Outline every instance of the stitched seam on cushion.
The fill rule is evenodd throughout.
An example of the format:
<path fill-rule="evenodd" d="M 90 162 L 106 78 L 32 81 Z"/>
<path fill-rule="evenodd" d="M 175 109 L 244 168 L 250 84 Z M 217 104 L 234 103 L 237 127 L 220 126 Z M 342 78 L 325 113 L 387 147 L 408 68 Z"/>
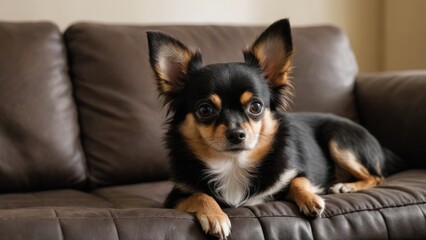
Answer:
<path fill-rule="evenodd" d="M 63 240 L 65 240 L 65 236 L 61 225 L 61 221 L 59 220 L 61 220 L 58 215 L 55 209 L 52 209 L 58 222 L 61 234 Z"/>
<path fill-rule="evenodd" d="M 261 222 L 259 217 L 257 216 L 256 215 L 252 209 L 250 208 L 252 207 L 246 206 L 248 207 L 244 207 L 246 208 L 251 212 L 252 212 L 253 215 L 257 220 L 261 228 L 263 237 L 265 240 L 266 238 L 264 227 Z M 250 218 L 252 218 L 251 216 Z"/>
<path fill-rule="evenodd" d="M 397 208 L 401 208 L 416 205 L 421 205 L 426 204 L 426 202 L 422 202 L 418 203 L 413 203 L 404 205 L 394 206 L 390 206 L 381 208 L 365 209 L 352 211 L 343 213 L 337 214 L 331 216 L 323 217 L 322 217 L 318 219 L 332 218 L 336 216 L 338 216 L 355 213 L 359 212 L 370 211 L 377 211 L 382 209 Z M 278 217 L 288 217 L 301 218 L 305 219 L 305 217 L 298 216 L 284 215 L 276 215 L 272 216 L 259 216 L 258 218 Z"/>
<path fill-rule="evenodd" d="M 319 218 L 332 218 L 336 216 L 344 215 L 349 214 L 360 212 L 369 211 L 377 211 L 382 209 L 397 208 L 406 207 L 416 205 L 421 205 L 426 204 L 426 200 L 425 202 L 412 203 L 401 205 L 389 206 L 378 208 L 364 209 L 351 211 L 337 214 L 331 216 L 323 217 Z M 289 215 L 274 215 L 272 216 L 255 216 L 258 218 L 278 217 L 286 217 L 301 218 L 305 219 L 305 217 Z M 242 218 L 251 218 L 249 217 L 239 217 Z"/>
<path fill-rule="evenodd" d="M 160 218 L 179 219 L 191 221 L 194 221 L 194 219 L 188 218 L 178 217 L 156 216 L 152 216 L 130 217 L 113 217 L 111 216 L 110 218 L 92 217 L 75 217 L 71 218 L 67 217 L 57 217 L 57 219 L 112 219 L 133 219 L 154 218 Z M 368 209 L 355 211 L 338 214 L 332 216 L 324 217 L 323 217 L 319 219 L 327 218 L 331 218 L 337 216 L 355 213 L 357 212 L 372 211 L 376 211 L 381 209 L 396 208 L 405 207 L 415 205 L 421 205 L 426 204 L 426 202 L 421 202 L 423 203 L 417 203 L 398 206 L 393 206 L 382 208 L 372 209 Z M 31 219 L 50 220 L 55 218 L 49 218 L 29 217 L 0 217 L 0 220 L 24 219 Z M 278 217 L 284 217 L 299 218 L 306 219 L 306 217 L 297 216 L 283 215 L 276 215 L 274 216 L 254 216 L 255 219 L 256 218 L 261 219 L 259 218 Z M 253 217 L 229 217 L 232 218 L 253 218 Z"/>
<path fill-rule="evenodd" d="M 311 231 L 311 233 L 312 239 L 316 239 L 314 235 L 313 228 L 311 220 L 308 220 Z"/>
<path fill-rule="evenodd" d="M 365 209 L 350 211 L 333 215 L 332 216 L 324 217 L 322 218 L 331 218 L 337 216 L 349 214 L 358 212 L 369 211 L 376 211 L 381 209 L 396 208 L 405 207 L 415 205 L 426 204 L 426 201 L 423 202 L 413 203 L 399 205 L 391 206 L 381 207 L 377 208 Z"/>
<path fill-rule="evenodd" d="M 115 219 L 112 214 L 111 211 L 108 211 L 112 220 L 114 227 L 115 228 L 118 240 L 120 240 L 119 232 L 118 231 L 118 227 L 117 227 Z"/>
<path fill-rule="evenodd" d="M 165 218 L 170 219 L 178 219 L 182 220 L 195 221 L 194 219 L 186 218 L 172 217 L 156 216 L 158 217 L 152 216 L 144 216 L 140 217 L 112 217 L 108 218 L 96 217 L 65 217 L 49 218 L 29 217 L 9 217 L 11 218 L 6 217 L 2 218 L 0 216 L 0 220 L 6 220 L 25 219 L 30 219 L 47 220 L 60 219 L 73 220 L 96 219 L 142 219 L 156 218 L 165 219 Z"/>
<path fill-rule="evenodd" d="M 380 208 L 378 211 L 381 216 L 383 219 L 385 226 L 387 234 L 387 239 L 390 239 L 390 234 L 387 222 L 386 223 L 386 219 L 383 214 Z"/>

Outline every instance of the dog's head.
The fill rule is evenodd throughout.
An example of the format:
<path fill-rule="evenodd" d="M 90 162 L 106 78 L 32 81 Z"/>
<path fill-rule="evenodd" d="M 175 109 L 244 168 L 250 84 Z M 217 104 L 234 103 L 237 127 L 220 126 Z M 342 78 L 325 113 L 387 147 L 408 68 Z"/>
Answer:
<path fill-rule="evenodd" d="M 202 159 L 212 159 L 225 155 L 234 156 L 241 153 L 248 153 L 253 154 L 252 158 L 259 158 L 268 150 L 277 128 L 277 123 L 273 116 L 273 112 L 284 110 L 287 104 L 291 88 L 289 76 L 293 51 L 290 26 L 288 19 L 283 19 L 272 24 L 259 36 L 252 46 L 244 51 L 245 63 L 226 63 L 203 66 L 200 52 L 190 50 L 181 42 L 163 33 L 157 32 L 148 32 L 148 38 L 150 54 L 150 62 L 156 76 L 158 89 L 169 109 L 171 116 L 170 121 L 176 124 L 195 154 Z"/>

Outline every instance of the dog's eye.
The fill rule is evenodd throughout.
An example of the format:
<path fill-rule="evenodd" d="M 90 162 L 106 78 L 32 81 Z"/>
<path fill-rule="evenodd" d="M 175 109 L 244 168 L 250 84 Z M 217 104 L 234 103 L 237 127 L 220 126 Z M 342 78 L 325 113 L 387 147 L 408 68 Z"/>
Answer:
<path fill-rule="evenodd" d="M 251 102 L 249 106 L 249 109 L 248 109 L 251 114 L 256 115 L 260 114 L 262 111 L 263 105 L 260 101 L 256 100 L 252 102 Z"/>
<path fill-rule="evenodd" d="M 209 104 L 208 103 L 204 103 L 200 105 L 197 110 L 197 114 L 200 118 L 204 118 L 204 119 L 212 117 L 214 113 L 213 107 Z"/>

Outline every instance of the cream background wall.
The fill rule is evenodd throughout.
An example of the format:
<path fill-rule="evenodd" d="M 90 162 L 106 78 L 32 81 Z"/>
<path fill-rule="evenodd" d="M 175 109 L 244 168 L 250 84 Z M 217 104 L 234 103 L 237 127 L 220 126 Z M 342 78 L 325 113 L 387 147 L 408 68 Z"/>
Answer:
<path fill-rule="evenodd" d="M 72 23 L 79 21 L 95 21 L 111 23 L 150 24 L 177 24 L 181 23 L 194 24 L 225 24 L 266 25 L 280 18 L 289 17 L 293 25 L 303 26 L 308 25 L 331 24 L 339 26 L 347 32 L 358 61 L 361 72 L 414 68 L 423 66 L 425 59 L 419 54 L 408 63 L 401 63 L 396 56 L 403 53 L 395 47 L 400 44 L 403 39 L 399 36 L 399 32 L 409 31 L 408 36 L 415 38 L 415 32 L 405 29 L 405 22 L 398 22 L 399 26 L 397 33 L 390 30 L 394 28 L 392 14 L 398 13 L 399 7 L 405 7 L 409 10 L 420 10 L 416 7 L 423 7 L 426 1 L 418 0 L 401 1 L 397 0 L 120 0 L 0 0 L 0 20 L 21 21 L 46 20 L 53 21 L 63 30 Z M 411 16 L 408 12 L 410 23 L 415 22 L 416 18 L 426 19 L 420 12 L 416 15 Z M 419 39 L 409 48 L 415 51 L 421 40 Z M 419 2 L 416 6 L 401 2 Z M 423 59 L 423 65 L 417 62 Z M 386 19 L 391 21 L 385 24 Z M 426 34 L 423 30 L 423 39 Z M 389 37 L 393 39 L 384 41 Z"/>
<path fill-rule="evenodd" d="M 386 0 L 385 3 L 384 45 L 383 58 L 383 70 L 395 70 L 418 69 L 426 69 L 426 0 L 410 0 L 406 1 L 396 0 Z"/>

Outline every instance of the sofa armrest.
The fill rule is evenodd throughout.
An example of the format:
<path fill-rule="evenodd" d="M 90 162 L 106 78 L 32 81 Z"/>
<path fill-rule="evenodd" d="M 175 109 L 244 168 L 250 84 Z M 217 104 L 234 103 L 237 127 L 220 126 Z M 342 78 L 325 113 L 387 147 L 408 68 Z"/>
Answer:
<path fill-rule="evenodd" d="M 359 113 L 361 123 L 374 135 L 378 138 L 382 145 L 390 149 L 404 159 L 408 160 L 416 167 L 426 167 L 426 71 L 409 71 L 403 72 L 372 74 L 358 76 L 355 87 L 355 92 Z"/>

